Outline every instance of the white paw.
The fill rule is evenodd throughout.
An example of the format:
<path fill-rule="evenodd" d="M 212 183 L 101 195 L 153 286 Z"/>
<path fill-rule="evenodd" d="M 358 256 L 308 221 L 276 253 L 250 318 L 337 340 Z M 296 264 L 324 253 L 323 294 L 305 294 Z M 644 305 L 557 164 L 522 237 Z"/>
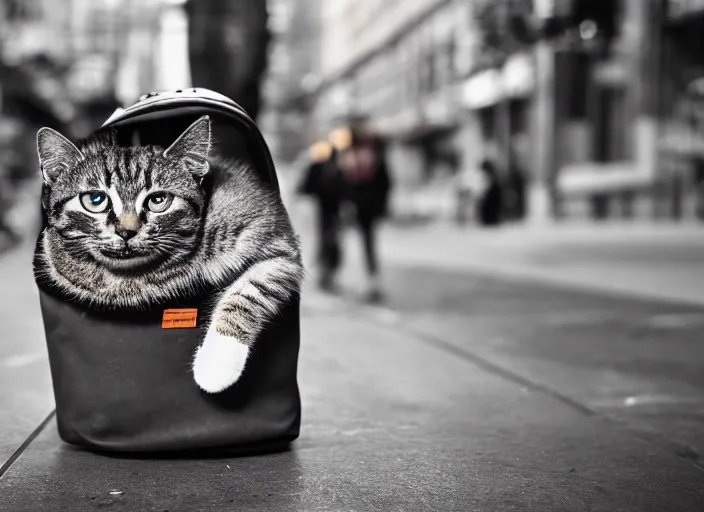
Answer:
<path fill-rule="evenodd" d="M 209 329 L 204 341 L 197 351 L 194 359 L 193 366 L 194 379 L 200 388 L 209 393 L 216 393 L 222 391 L 237 382 L 243 372 L 250 348 L 237 340 L 238 339 L 219 334 L 213 329 Z"/>

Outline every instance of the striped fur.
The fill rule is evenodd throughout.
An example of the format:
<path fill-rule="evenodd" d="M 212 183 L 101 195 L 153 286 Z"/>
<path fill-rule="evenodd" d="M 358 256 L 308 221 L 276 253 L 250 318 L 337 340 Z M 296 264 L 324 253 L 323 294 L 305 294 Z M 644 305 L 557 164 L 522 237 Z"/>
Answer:
<path fill-rule="evenodd" d="M 279 195 L 259 178 L 254 170 L 236 161 L 224 161 L 210 156 L 210 120 L 206 116 L 195 123 L 166 151 L 158 147 L 117 147 L 112 132 L 101 133 L 75 146 L 55 133 L 39 132 L 38 146 L 44 178 L 43 202 L 48 222 L 38 242 L 34 265 L 36 279 L 60 290 L 67 298 L 84 304 L 120 310 L 138 310 L 217 288 L 222 291 L 204 340 L 195 357 L 193 371 L 197 382 L 205 391 L 218 392 L 239 380 L 250 348 L 265 325 L 299 292 L 303 274 L 298 241 Z M 91 190 L 107 193 L 111 205 L 104 213 L 90 213 L 82 205 L 80 195 Z M 145 207 L 151 194 L 163 191 L 174 196 L 169 210 L 156 214 Z M 126 241 L 118 233 L 128 228 L 137 233 Z"/>

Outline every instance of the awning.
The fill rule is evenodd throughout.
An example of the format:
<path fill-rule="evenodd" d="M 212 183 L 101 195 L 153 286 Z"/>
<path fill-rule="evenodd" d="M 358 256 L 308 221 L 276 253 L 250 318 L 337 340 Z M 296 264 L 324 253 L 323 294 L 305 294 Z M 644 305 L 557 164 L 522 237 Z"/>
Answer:
<path fill-rule="evenodd" d="M 488 69 L 480 72 L 467 79 L 463 85 L 462 92 L 462 102 L 467 108 L 478 109 L 492 106 L 507 98 L 521 98 L 532 94 L 535 88 L 535 70 L 532 58 L 529 54 L 522 53 L 511 56 L 501 68 Z"/>
<path fill-rule="evenodd" d="M 469 78 L 463 85 L 462 96 L 463 104 L 470 109 L 478 109 L 488 107 L 496 104 L 503 99 L 502 77 L 498 69 L 490 69 L 481 72 Z"/>
<path fill-rule="evenodd" d="M 411 106 L 394 115 L 375 119 L 372 122 L 374 128 L 381 134 L 388 137 L 403 137 L 412 132 L 421 122 L 421 116 L 420 111 L 417 106 Z"/>
<path fill-rule="evenodd" d="M 678 21 L 700 17 L 704 14 L 704 0 L 669 0 L 667 7 L 667 15 L 668 21 Z"/>

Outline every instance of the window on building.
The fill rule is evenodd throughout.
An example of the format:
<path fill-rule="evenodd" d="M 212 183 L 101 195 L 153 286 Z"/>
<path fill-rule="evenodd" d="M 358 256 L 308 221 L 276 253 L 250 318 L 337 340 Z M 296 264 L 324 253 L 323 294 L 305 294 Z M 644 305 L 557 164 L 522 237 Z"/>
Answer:
<path fill-rule="evenodd" d="M 568 55 L 566 82 L 563 93 L 567 95 L 567 115 L 570 120 L 581 120 L 587 118 L 587 110 L 589 102 L 589 88 L 591 81 L 591 57 L 586 53 L 577 52 Z"/>
<path fill-rule="evenodd" d="M 520 98 L 510 100 L 509 104 L 510 126 L 511 134 L 528 134 L 530 129 L 529 124 L 529 119 L 530 103 L 528 99 Z"/>
<path fill-rule="evenodd" d="M 420 92 L 424 94 L 430 93 L 435 89 L 436 83 L 436 72 L 434 62 L 434 54 L 432 49 L 426 49 L 422 54 L 420 61 Z"/>
<path fill-rule="evenodd" d="M 409 102 L 416 102 L 421 94 L 422 86 L 421 53 L 416 40 L 409 40 L 407 65 L 406 70 L 406 80 L 409 98 Z"/>
<path fill-rule="evenodd" d="M 630 159 L 630 145 L 627 137 L 630 132 L 628 127 L 627 92 L 624 87 L 596 87 L 595 134 L 595 154 L 598 162 L 616 162 Z"/>
<path fill-rule="evenodd" d="M 457 36 L 455 31 L 446 43 L 445 52 L 447 56 L 446 63 L 447 68 L 446 72 L 448 77 L 450 81 L 454 81 L 458 76 L 456 72 L 458 68 L 457 63 Z"/>
<path fill-rule="evenodd" d="M 496 112 L 494 107 L 488 107 L 477 110 L 482 138 L 485 141 L 495 140 L 496 135 L 496 118 L 495 114 Z"/>
<path fill-rule="evenodd" d="M 42 19 L 41 18 L 43 14 L 41 4 L 36 0 L 5 0 L 3 7 L 4 14 L 7 20 L 12 21 L 29 21 Z"/>

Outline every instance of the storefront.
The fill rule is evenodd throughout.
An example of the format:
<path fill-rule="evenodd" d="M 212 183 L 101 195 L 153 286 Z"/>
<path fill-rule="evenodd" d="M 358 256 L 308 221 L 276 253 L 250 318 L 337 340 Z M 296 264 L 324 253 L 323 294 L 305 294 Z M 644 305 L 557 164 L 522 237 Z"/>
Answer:
<path fill-rule="evenodd" d="M 482 159 L 487 158 L 495 162 L 503 179 L 508 183 L 520 183 L 520 190 L 514 194 L 509 194 L 510 199 L 506 204 L 506 218 L 522 219 L 526 213 L 524 206 L 525 183 L 533 171 L 530 165 L 532 161 L 531 145 L 527 143 L 530 137 L 532 118 L 533 98 L 536 82 L 534 60 L 530 53 L 517 53 L 508 58 L 502 67 L 485 70 L 473 75 L 464 83 L 462 94 L 464 106 L 475 115 L 481 137 L 482 154 L 474 155 L 477 166 Z"/>
<path fill-rule="evenodd" d="M 659 143 L 660 179 L 658 185 L 661 215 L 676 218 L 696 218 L 704 221 L 704 33 L 700 30 L 704 19 L 704 1 L 696 2 L 670 1 L 668 8 L 668 17 L 663 28 L 662 69 L 657 86 L 659 91 L 660 136 Z"/>

